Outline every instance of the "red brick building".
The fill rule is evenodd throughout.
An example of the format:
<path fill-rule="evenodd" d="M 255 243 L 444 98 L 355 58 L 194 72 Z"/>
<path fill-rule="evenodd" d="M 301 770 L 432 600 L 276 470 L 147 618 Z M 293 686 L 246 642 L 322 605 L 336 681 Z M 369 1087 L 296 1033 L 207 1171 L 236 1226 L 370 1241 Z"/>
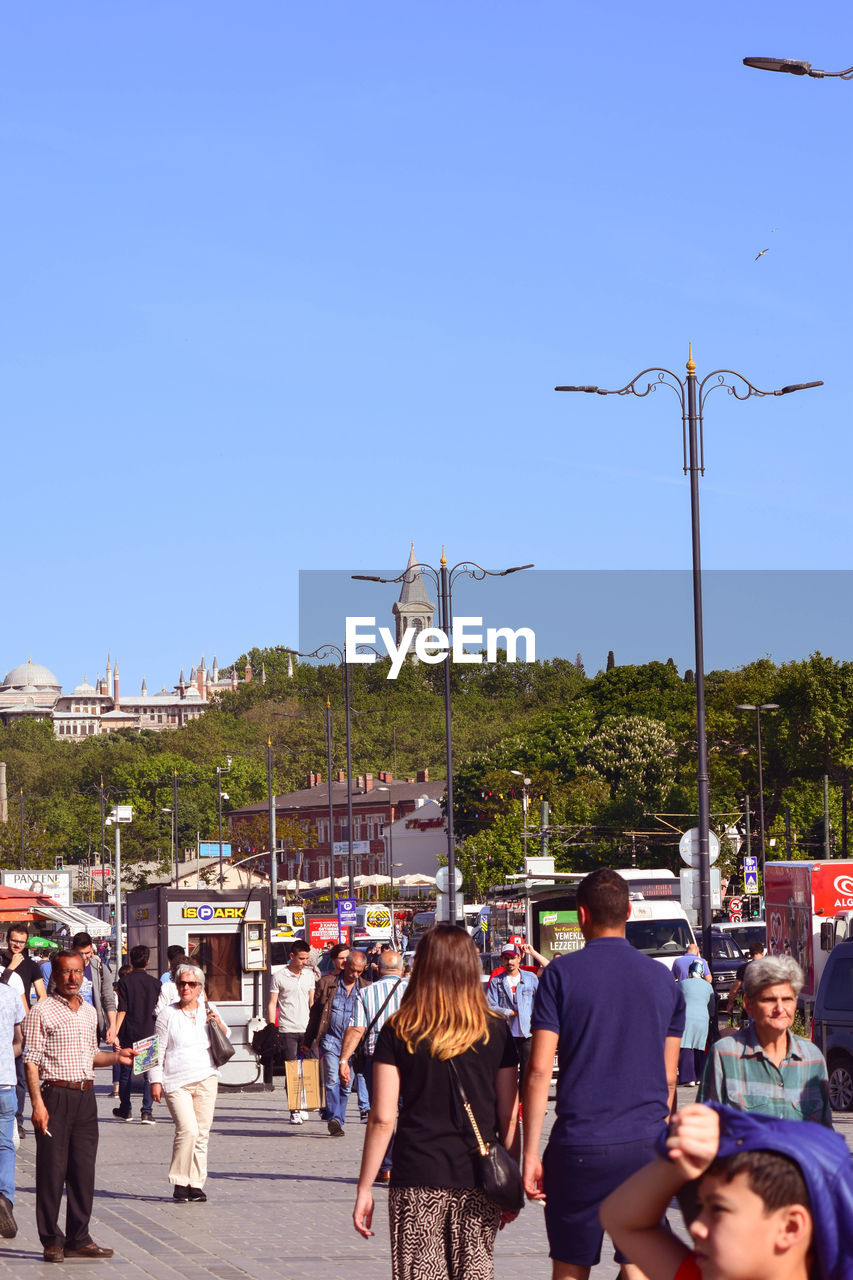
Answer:
<path fill-rule="evenodd" d="M 346 773 L 340 770 L 331 785 L 334 825 L 330 843 L 329 822 L 329 787 L 319 773 L 310 773 L 307 788 L 275 797 L 277 821 L 291 819 L 299 822 L 316 836 L 313 845 L 299 849 L 278 841 L 278 876 L 283 880 L 299 878 L 308 881 L 347 875 L 348 846 Z M 444 781 L 430 782 L 428 770 L 419 770 L 414 778 L 396 779 L 388 772 L 360 775 L 352 778 L 353 842 L 354 875 L 388 874 L 387 857 L 383 834 L 388 823 L 413 813 L 427 801 L 441 799 L 445 789 Z M 232 831 L 236 837 L 241 823 L 266 817 L 269 805 L 265 801 L 232 811 L 228 816 Z M 257 867 L 268 869 L 265 859 L 258 859 Z"/>

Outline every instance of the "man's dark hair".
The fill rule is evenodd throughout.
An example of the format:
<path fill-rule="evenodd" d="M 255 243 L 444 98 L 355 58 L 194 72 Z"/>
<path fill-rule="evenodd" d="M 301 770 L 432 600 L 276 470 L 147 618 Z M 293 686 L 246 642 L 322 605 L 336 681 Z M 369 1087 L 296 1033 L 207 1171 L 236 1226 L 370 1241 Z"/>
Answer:
<path fill-rule="evenodd" d="M 382 953 L 389 950 L 393 950 L 392 944 L 388 942 L 382 943 L 380 949 Z"/>
<path fill-rule="evenodd" d="M 6 933 L 7 941 L 12 934 L 23 934 L 27 939 L 29 935 L 28 926 L 26 922 L 12 922 L 7 927 Z"/>
<path fill-rule="evenodd" d="M 174 959 L 185 954 L 184 947 L 180 944 L 173 944 L 167 948 L 167 961 L 170 967 Z"/>
<path fill-rule="evenodd" d="M 331 959 L 337 959 L 344 951 L 348 952 L 350 949 L 349 945 L 345 943 L 338 943 L 331 948 L 328 954 Z"/>
<path fill-rule="evenodd" d="M 750 943 L 748 948 L 750 956 L 753 958 L 760 956 L 764 953 L 765 949 L 764 944 L 756 941 Z"/>
<path fill-rule="evenodd" d="M 121 966 L 118 970 L 118 978 L 127 977 L 132 971 L 131 966 L 126 964 Z"/>
<path fill-rule="evenodd" d="M 133 969 L 143 969 L 147 966 L 150 954 L 150 948 L 143 944 L 139 944 L 131 948 L 129 955 L 130 962 Z"/>
<path fill-rule="evenodd" d="M 811 1203 L 806 1183 L 800 1168 L 793 1159 L 773 1151 L 762 1150 L 738 1151 L 731 1156 L 713 1161 L 705 1176 L 719 1177 L 729 1184 L 739 1173 L 746 1173 L 750 1189 L 763 1201 L 766 1214 L 790 1205 L 802 1205 L 811 1212 Z"/>
<path fill-rule="evenodd" d="M 82 959 L 79 953 L 76 949 L 62 949 L 52 953 L 51 958 L 51 971 L 53 975 L 58 971 L 60 959 L 72 959 L 76 961 L 81 961 Z"/>
<path fill-rule="evenodd" d="M 589 915 L 592 926 L 600 928 L 613 928 L 624 926 L 627 920 L 629 903 L 629 890 L 627 882 L 616 872 L 608 868 L 601 868 L 586 876 L 577 887 L 577 905 L 585 908 Z"/>
<path fill-rule="evenodd" d="M 309 944 L 303 940 L 296 940 L 291 947 L 291 955 L 295 952 L 304 953 L 310 953 L 311 948 Z"/>
<path fill-rule="evenodd" d="M 84 948 L 93 945 L 93 939 L 89 933 L 81 931 L 75 934 L 72 939 L 72 948 L 77 949 Z"/>

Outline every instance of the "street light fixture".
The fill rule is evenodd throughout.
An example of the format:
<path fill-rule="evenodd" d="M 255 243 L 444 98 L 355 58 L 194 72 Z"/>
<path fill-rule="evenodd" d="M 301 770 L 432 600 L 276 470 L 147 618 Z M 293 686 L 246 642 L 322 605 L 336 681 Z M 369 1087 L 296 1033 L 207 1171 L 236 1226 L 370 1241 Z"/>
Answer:
<path fill-rule="evenodd" d="M 764 804 L 762 750 L 761 741 L 761 711 L 774 711 L 779 708 L 779 704 L 771 703 L 763 704 L 737 704 L 736 709 L 744 711 L 754 711 L 756 720 L 759 794 L 759 834 L 760 848 L 762 897 L 765 892 L 765 865 L 766 861 L 765 846 L 765 827 Z"/>
<path fill-rule="evenodd" d="M 219 863 L 219 888 L 222 892 L 224 885 L 222 818 L 222 798 L 229 799 L 228 795 L 222 791 L 221 782 L 223 773 L 230 773 L 232 757 L 229 753 L 226 757 L 226 766 L 216 766 L 217 792 L 218 829 Z"/>
<path fill-rule="evenodd" d="M 742 60 L 744 65 L 749 68 L 775 72 L 789 73 L 798 76 L 808 76 L 812 78 L 834 78 L 849 79 L 853 78 L 853 67 L 836 72 L 814 69 L 809 61 L 766 57 L 747 57 Z"/>
<path fill-rule="evenodd" d="M 696 704 L 697 708 L 697 775 L 699 850 L 700 916 L 703 954 L 709 960 L 711 955 L 711 913 L 709 844 L 710 806 L 707 739 L 706 735 L 699 501 L 698 475 L 704 474 L 703 418 L 705 402 L 712 391 L 722 387 L 738 401 L 752 397 L 781 396 L 797 391 L 823 385 L 821 381 L 789 385 L 777 390 L 761 391 L 739 373 L 726 369 L 714 370 L 698 382 L 690 345 L 684 381 L 670 370 L 657 367 L 645 369 L 624 387 L 611 390 L 593 386 L 557 386 L 556 391 L 580 391 L 602 395 L 634 395 L 641 399 L 664 385 L 675 393 L 681 408 L 683 443 L 683 469 L 690 479 Z M 647 375 L 655 375 L 652 379 L 643 383 Z"/>
<path fill-rule="evenodd" d="M 488 576 L 502 577 L 535 567 L 531 564 L 511 567 L 501 571 L 490 571 L 473 562 L 460 562 L 449 569 L 443 548 L 439 568 L 423 563 L 409 566 L 403 574 L 390 578 L 373 575 L 352 574 L 353 579 L 389 584 L 410 583 L 419 575 L 425 572 L 431 577 L 438 591 L 439 605 L 439 627 L 449 639 L 452 633 L 452 589 L 455 582 L 462 575 L 481 582 Z M 453 776 L 450 683 L 450 648 L 448 644 L 444 659 L 444 692 L 445 712 L 448 873 L 450 913 L 454 915 L 456 898 L 454 886 L 456 866 L 453 803 Z"/>

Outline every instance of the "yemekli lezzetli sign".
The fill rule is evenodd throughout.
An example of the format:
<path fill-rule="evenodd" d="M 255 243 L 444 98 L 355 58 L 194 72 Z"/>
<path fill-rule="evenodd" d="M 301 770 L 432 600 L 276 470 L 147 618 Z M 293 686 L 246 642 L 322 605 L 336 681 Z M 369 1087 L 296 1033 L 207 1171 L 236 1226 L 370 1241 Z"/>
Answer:
<path fill-rule="evenodd" d="M 384 626 L 376 627 L 376 616 L 354 616 L 346 618 L 345 658 L 348 663 L 374 663 L 377 659 L 377 653 L 359 652 L 359 646 L 377 644 L 377 635 L 391 661 L 387 679 L 396 679 L 407 656 L 412 656 L 427 664 L 441 664 L 449 653 L 453 663 L 477 664 L 497 662 L 498 645 L 505 648 L 507 663 L 535 661 L 535 633 L 531 628 L 489 627 L 484 629 L 482 617 L 454 617 L 452 638 L 440 628 L 415 629 L 407 627 L 397 645 L 392 629 Z M 518 657 L 519 640 L 524 642 L 524 657 Z M 485 659 L 482 651 L 485 646 Z"/>

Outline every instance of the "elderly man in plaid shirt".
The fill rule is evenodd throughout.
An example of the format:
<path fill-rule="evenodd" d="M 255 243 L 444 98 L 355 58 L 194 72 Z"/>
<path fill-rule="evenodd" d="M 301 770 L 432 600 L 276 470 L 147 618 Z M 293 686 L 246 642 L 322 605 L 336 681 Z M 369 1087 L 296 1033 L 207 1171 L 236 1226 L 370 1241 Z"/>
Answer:
<path fill-rule="evenodd" d="M 710 1049 L 696 1101 L 716 1101 L 735 1108 L 790 1120 L 811 1120 L 832 1128 L 826 1061 L 815 1045 L 791 1032 L 798 996 L 804 981 L 801 967 L 789 956 L 769 956 L 749 962 L 743 978 L 744 1006 L 752 1024 L 716 1042 Z"/>
<path fill-rule="evenodd" d="M 31 1099 L 36 1145 L 36 1206 L 37 1224 L 45 1262 L 61 1262 L 70 1257 L 96 1259 L 112 1257 L 113 1250 L 96 1245 L 88 1232 L 93 1203 L 95 1164 L 98 1142 L 98 1122 L 93 1068 L 132 1063 L 137 1052 L 132 1048 L 98 1052 L 98 1017 L 94 1008 L 80 997 L 80 989 L 84 976 L 84 962 L 77 951 L 58 951 L 51 957 L 54 993 L 32 1007 L 24 1020 L 25 1070 Z M 58 1225 L 63 1186 L 67 1193 L 66 1226 L 63 1234 Z"/>

